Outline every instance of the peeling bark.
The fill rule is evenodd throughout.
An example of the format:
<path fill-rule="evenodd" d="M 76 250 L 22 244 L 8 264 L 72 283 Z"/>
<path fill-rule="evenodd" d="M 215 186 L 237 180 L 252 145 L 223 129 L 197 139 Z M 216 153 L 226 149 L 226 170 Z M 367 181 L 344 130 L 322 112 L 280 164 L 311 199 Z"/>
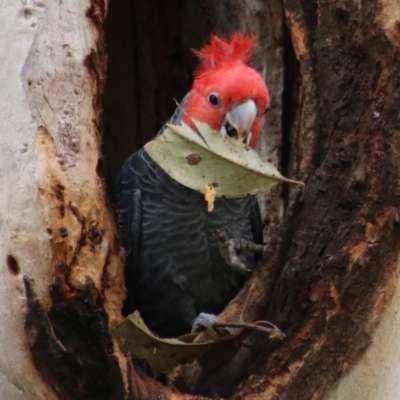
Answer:
<path fill-rule="evenodd" d="M 1 185 L 5 190 L 0 197 L 1 251 L 5 274 L 0 290 L 3 305 L 10 304 L 4 311 L 0 330 L 2 349 L 0 397 L 6 399 L 36 399 L 125 398 L 124 373 L 126 365 L 107 330 L 121 318 L 120 310 L 125 293 L 123 278 L 123 253 L 119 245 L 115 223 L 107 203 L 103 181 L 97 172 L 100 155 L 101 119 L 101 95 L 104 85 L 106 61 L 102 36 L 102 29 L 107 5 L 101 1 L 56 3 L 49 1 L 29 4 L 14 4 L 2 9 L 2 60 L 7 55 L 2 72 L 3 89 L 1 99 L 4 115 L 2 133 Z"/>

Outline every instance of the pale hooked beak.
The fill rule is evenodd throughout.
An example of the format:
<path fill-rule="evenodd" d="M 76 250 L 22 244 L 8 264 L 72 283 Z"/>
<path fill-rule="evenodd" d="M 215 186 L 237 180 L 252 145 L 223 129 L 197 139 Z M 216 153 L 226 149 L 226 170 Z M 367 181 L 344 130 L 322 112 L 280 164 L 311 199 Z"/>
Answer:
<path fill-rule="evenodd" d="M 250 99 L 234 107 L 231 111 L 227 113 L 221 129 L 221 133 L 229 136 L 234 137 L 243 142 L 249 143 L 251 138 L 251 130 L 254 121 L 257 114 L 257 107 L 254 101 Z"/>

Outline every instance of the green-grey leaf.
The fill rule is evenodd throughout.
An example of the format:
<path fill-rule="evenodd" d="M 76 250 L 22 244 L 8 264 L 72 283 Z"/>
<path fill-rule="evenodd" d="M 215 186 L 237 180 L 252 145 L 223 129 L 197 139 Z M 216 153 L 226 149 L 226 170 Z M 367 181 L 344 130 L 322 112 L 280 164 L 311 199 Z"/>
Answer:
<path fill-rule="evenodd" d="M 216 196 L 241 197 L 263 191 L 280 181 L 299 184 L 303 183 L 284 178 L 271 163 L 267 161 L 263 155 L 236 140 L 212 130 L 207 124 L 194 120 L 193 121 L 201 136 L 184 123 L 180 125 L 169 125 L 160 136 L 146 144 L 144 148 L 152 159 L 168 174 L 174 179 L 183 185 L 205 194 L 207 184 L 213 184 L 216 188 Z"/>

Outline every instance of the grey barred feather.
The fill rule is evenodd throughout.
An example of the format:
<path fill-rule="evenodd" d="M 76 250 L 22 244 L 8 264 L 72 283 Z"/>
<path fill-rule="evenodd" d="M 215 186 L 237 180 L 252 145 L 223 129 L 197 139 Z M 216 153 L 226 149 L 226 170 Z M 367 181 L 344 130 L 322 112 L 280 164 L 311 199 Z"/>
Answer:
<path fill-rule="evenodd" d="M 233 271 L 226 263 L 220 252 L 218 240 L 212 235 L 215 230 L 224 230 L 229 238 L 241 238 L 258 243 L 262 243 L 262 229 L 257 201 L 253 195 L 238 199 L 216 198 L 214 212 L 208 212 L 204 195 L 182 185 L 168 176 L 148 155 L 145 150 L 141 149 L 127 159 L 118 176 L 114 186 L 113 202 L 119 211 L 119 226 L 123 245 L 127 254 L 127 262 L 125 275 L 128 292 L 124 313 L 131 313 L 136 307 L 149 328 L 161 336 L 174 337 L 189 332 L 195 319 L 200 312 L 218 314 L 236 294 L 248 276 L 242 272 Z M 176 124 L 180 123 L 184 110 L 187 95 L 169 122 Z M 255 262 L 255 254 L 245 252 L 241 257 L 248 270 L 252 270 Z"/>

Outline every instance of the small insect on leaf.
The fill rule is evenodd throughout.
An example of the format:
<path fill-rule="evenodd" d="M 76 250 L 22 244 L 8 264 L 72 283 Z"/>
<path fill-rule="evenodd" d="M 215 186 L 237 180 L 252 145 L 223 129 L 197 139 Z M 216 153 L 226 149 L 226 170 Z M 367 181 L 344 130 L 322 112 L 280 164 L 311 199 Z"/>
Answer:
<path fill-rule="evenodd" d="M 205 199 L 207 203 L 207 208 L 208 212 L 212 212 L 214 208 L 214 204 L 216 195 L 216 185 L 212 184 L 207 184 L 206 187 Z"/>

